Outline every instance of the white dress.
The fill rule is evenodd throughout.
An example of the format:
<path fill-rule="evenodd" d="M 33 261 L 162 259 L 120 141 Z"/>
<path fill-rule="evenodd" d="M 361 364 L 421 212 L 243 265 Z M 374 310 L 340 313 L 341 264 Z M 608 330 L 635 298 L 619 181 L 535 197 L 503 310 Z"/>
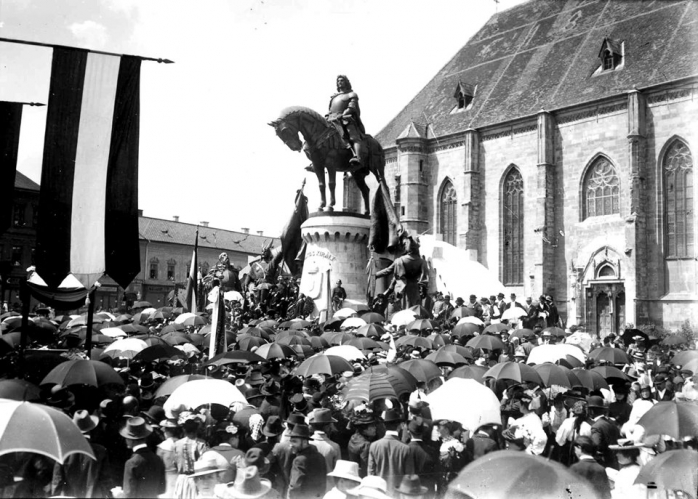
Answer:
<path fill-rule="evenodd" d="M 634 484 L 640 470 L 640 466 L 636 464 L 632 464 L 624 467 L 617 471 L 610 468 L 606 469 L 609 477 L 613 486 L 612 495 L 612 499 L 647 499 L 647 487 L 643 484 Z"/>

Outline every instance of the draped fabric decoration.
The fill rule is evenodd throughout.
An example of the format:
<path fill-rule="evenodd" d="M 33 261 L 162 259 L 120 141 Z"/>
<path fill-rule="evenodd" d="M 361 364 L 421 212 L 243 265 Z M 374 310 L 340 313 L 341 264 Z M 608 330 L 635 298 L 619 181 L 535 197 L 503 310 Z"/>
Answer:
<path fill-rule="evenodd" d="M 0 226 L 0 235 L 12 226 L 14 190 L 16 173 L 16 168 L 22 113 L 22 104 L 10 102 L 0 102 Z"/>
<path fill-rule="evenodd" d="M 213 301 L 212 318 L 209 349 L 209 358 L 227 351 L 227 341 L 225 331 L 226 314 L 225 309 L 224 293 L 222 287 L 215 287 L 209 294 L 209 301 Z"/>
<path fill-rule="evenodd" d="M 99 54 L 72 48 L 54 47 L 53 54 L 41 182 L 36 256 L 37 270 L 50 288 L 57 288 L 71 272 L 87 289 L 105 273 L 125 289 L 140 270 L 138 223 L 138 174 L 140 58 Z"/>
<path fill-rule="evenodd" d="M 186 306 L 191 313 L 196 313 L 198 310 L 197 306 L 198 286 L 198 245 L 199 233 L 197 228 L 195 239 L 195 243 L 192 258 L 187 282 L 186 295 Z"/>

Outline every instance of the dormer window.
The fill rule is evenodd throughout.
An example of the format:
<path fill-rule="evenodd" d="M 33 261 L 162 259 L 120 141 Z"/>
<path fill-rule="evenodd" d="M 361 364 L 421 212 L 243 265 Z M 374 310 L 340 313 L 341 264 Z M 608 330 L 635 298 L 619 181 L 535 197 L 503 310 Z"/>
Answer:
<path fill-rule="evenodd" d="M 606 36 L 604 39 L 598 56 L 601 61 L 600 67 L 596 70 L 594 74 L 603 73 L 620 69 L 624 66 L 624 42 L 614 40 Z"/>
<path fill-rule="evenodd" d="M 472 108 L 472 103 L 476 89 L 476 85 L 474 88 L 473 86 L 463 82 L 459 82 L 457 86 L 454 95 L 455 100 L 456 99 L 457 103 L 455 107 L 452 111 L 452 113 L 466 110 Z"/>

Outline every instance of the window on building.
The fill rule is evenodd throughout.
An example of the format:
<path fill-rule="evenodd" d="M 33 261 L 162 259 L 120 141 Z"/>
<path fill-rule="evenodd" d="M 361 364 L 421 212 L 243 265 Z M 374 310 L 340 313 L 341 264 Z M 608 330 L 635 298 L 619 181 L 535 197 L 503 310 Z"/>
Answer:
<path fill-rule="evenodd" d="M 443 236 L 444 241 L 455 246 L 457 241 L 457 196 L 456 191 L 452 183 L 447 179 L 445 183 L 442 187 L 440 199 L 440 227 L 439 231 Z"/>
<path fill-rule="evenodd" d="M 12 260 L 12 265 L 16 267 L 21 267 L 22 265 L 22 258 L 23 248 L 20 246 L 12 246 L 12 255 L 11 262 Z"/>
<path fill-rule="evenodd" d="M 584 219 L 600 216 L 615 214 L 619 214 L 619 200 L 620 184 L 619 179 L 614 166 L 605 158 L 599 157 L 591 166 L 588 170 L 585 177 L 583 190 L 585 203 L 584 210 Z"/>
<path fill-rule="evenodd" d="M 454 96 L 457 102 L 456 106 L 452 112 L 455 112 L 465 110 L 469 108 L 473 100 L 475 93 L 476 87 L 463 82 L 459 82 L 457 86 L 455 91 Z"/>
<path fill-rule="evenodd" d="M 170 281 L 175 281 L 175 274 L 176 262 L 172 260 L 169 260 L 167 264 L 167 279 Z"/>
<path fill-rule="evenodd" d="M 622 68 L 624 56 L 624 42 L 623 42 L 606 37 L 604 39 L 598 56 L 601 60 L 601 65 L 597 72 L 602 72 L 613 71 Z"/>
<path fill-rule="evenodd" d="M 401 213 L 402 209 L 401 208 L 401 175 L 397 174 L 394 178 L 395 182 L 395 186 L 393 191 L 394 207 L 396 213 L 405 215 Z"/>
<path fill-rule="evenodd" d="M 686 144 L 677 139 L 668 149 L 665 155 L 663 163 L 664 199 L 665 210 L 664 210 L 666 242 L 666 258 L 693 258 L 695 249 L 694 244 L 694 193 L 692 155 Z"/>
<path fill-rule="evenodd" d="M 158 270 L 159 260 L 156 258 L 152 258 L 150 261 L 149 274 L 149 278 L 152 279 L 158 279 Z"/>
<path fill-rule="evenodd" d="M 503 285 L 518 285 L 523 283 L 524 239 L 523 235 L 524 219 L 523 180 L 518 169 L 512 168 L 505 177 L 503 185 L 503 195 L 502 212 L 503 231 L 502 250 L 503 256 Z"/>
<path fill-rule="evenodd" d="M 26 224 L 25 218 L 26 214 L 26 206 L 23 204 L 17 203 L 14 205 L 13 216 L 14 214 L 13 223 L 14 227 L 24 227 Z"/>

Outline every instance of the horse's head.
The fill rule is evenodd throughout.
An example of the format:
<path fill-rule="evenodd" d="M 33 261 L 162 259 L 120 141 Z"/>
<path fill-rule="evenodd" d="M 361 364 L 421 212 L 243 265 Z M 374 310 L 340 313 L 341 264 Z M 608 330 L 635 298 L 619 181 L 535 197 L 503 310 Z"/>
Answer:
<path fill-rule="evenodd" d="M 291 150 L 299 152 L 302 150 L 303 143 L 300 139 L 298 130 L 293 127 L 286 121 L 282 119 L 278 119 L 269 123 L 269 125 L 273 127 L 277 135 Z"/>

